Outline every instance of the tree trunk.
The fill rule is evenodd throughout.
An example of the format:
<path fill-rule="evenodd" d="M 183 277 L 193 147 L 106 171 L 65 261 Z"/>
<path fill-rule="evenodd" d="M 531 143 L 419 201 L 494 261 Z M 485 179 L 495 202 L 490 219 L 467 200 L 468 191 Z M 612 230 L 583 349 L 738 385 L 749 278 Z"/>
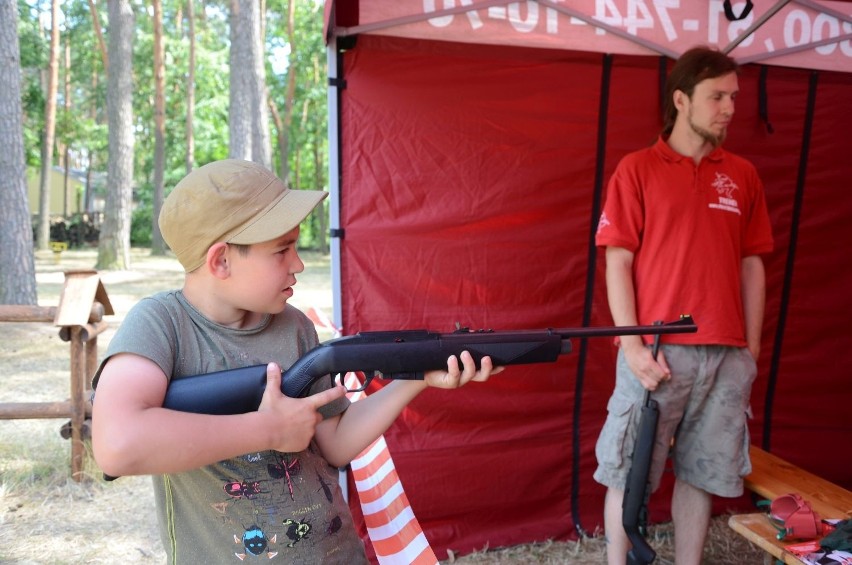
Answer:
<path fill-rule="evenodd" d="M 134 34 L 134 17 L 129 0 L 108 0 L 109 22 L 109 58 L 112 62 L 107 81 L 107 100 L 109 152 L 107 178 L 107 193 L 104 213 L 105 217 L 99 239 L 97 268 L 104 270 L 121 270 L 130 268 L 130 227 L 131 223 L 134 156 L 133 118 L 132 113 L 132 50 Z"/>
<path fill-rule="evenodd" d="M 285 101 L 285 111 L 284 116 L 280 115 L 272 97 L 267 96 L 277 131 L 277 140 L 281 163 L 279 177 L 289 186 L 291 182 L 289 171 L 289 134 L 292 121 L 296 85 L 297 71 L 295 63 L 295 35 L 294 31 L 295 23 L 295 0 L 290 0 L 288 4 L 287 29 L 287 40 L 290 46 L 290 59 L 288 67 L 287 85 Z"/>
<path fill-rule="evenodd" d="M 28 203 L 23 138 L 23 116 L 21 102 L 21 79 L 20 56 L 17 26 L 18 22 L 17 3 L 3 0 L 0 4 L 0 145 L 3 149 L 0 153 L 0 208 L 3 212 L 3 220 L 0 227 L 0 304 L 38 304 L 33 251 L 33 233 Z"/>
<path fill-rule="evenodd" d="M 251 93 L 250 89 L 252 61 L 251 50 L 251 6 L 243 7 L 243 0 L 231 0 L 230 27 L 231 47 L 229 57 L 230 64 L 229 137 L 229 157 L 237 159 L 250 160 L 252 156 L 251 115 Z"/>
<path fill-rule="evenodd" d="M 165 138 L 165 79 L 162 4 L 161 0 L 153 0 L 154 60 L 155 103 L 154 117 L 155 125 L 154 183 L 152 229 L 152 255 L 166 255 L 166 246 L 159 228 L 158 219 L 164 197 Z"/>
<path fill-rule="evenodd" d="M 92 181 L 92 174 L 100 165 L 96 152 L 92 151 L 89 155 L 86 174 L 86 184 L 84 198 L 84 208 L 87 214 L 92 214 L 96 217 L 94 208 L 95 198 Z M 94 30 L 98 39 L 99 50 L 101 55 L 101 59 L 104 67 L 103 72 L 108 75 L 109 67 L 109 58 L 106 46 L 104 41 L 97 9 L 94 0 L 89 0 L 90 13 L 92 17 Z M 88 107 L 89 115 L 93 122 L 98 123 L 102 121 L 99 110 L 99 106 L 95 103 L 96 97 L 91 97 L 92 102 Z M 91 79 L 91 92 L 98 91 L 99 79 L 98 71 L 93 64 Z"/>
<path fill-rule="evenodd" d="M 194 149 L 194 136 L 193 129 L 195 94 L 195 74 L 196 58 L 195 21 L 194 0 L 187 0 L 187 15 L 189 30 L 189 50 L 188 73 L 186 105 L 187 106 L 186 121 L 186 145 L 185 168 L 187 174 L 193 169 L 195 164 Z"/>
<path fill-rule="evenodd" d="M 229 155 L 233 158 L 252 160 L 272 169 L 271 156 L 271 147 L 265 81 L 264 51 L 261 35 L 261 17 L 260 6 L 257 0 L 231 0 L 230 35 L 231 39 L 230 62 L 230 78 Z"/>
<path fill-rule="evenodd" d="M 278 110 L 274 100 L 271 96 L 267 96 L 267 100 L 270 112 L 277 131 L 277 142 L 280 161 L 280 165 L 278 175 L 285 184 L 290 187 L 289 175 L 288 152 L 288 132 L 285 130 L 282 118 Z"/>
<path fill-rule="evenodd" d="M 262 30 L 265 26 L 261 4 L 266 4 L 255 0 L 241 0 L 247 12 L 250 4 L 252 17 L 251 27 L 252 31 L 251 42 L 252 72 L 251 82 L 252 118 L 252 160 L 262 164 L 269 169 L 273 169 L 271 153 L 271 139 L 269 121 L 268 105 L 266 101 L 267 95 L 264 58 L 265 50 L 264 46 L 265 42 Z"/>
<path fill-rule="evenodd" d="M 97 10 L 94 0 L 88 0 L 93 22 L 93 28 L 95 32 L 104 67 L 104 72 L 108 73 L 109 67 L 109 57 L 106 45 L 105 44 Z"/>
<path fill-rule="evenodd" d="M 51 0 L 51 21 L 50 48 L 48 66 L 48 77 L 45 108 L 45 128 L 41 156 L 41 170 L 39 196 L 39 217 L 37 231 L 37 248 L 41 250 L 47 250 L 50 234 L 51 174 L 53 159 L 55 135 L 58 80 L 59 45 L 59 0 Z"/>
<path fill-rule="evenodd" d="M 58 148 L 61 147 L 62 160 L 64 171 L 64 184 L 63 188 L 64 196 L 64 203 L 63 216 L 67 218 L 71 212 L 71 207 L 76 204 L 76 210 L 79 211 L 79 202 L 76 202 L 75 196 L 71 192 L 69 180 L 70 166 L 70 147 L 68 143 L 58 143 Z M 64 97 L 64 108 L 66 116 L 70 115 L 71 101 L 71 61 L 70 38 L 66 32 L 64 46 L 64 61 L 63 65 L 64 73 L 63 87 Z"/>
<path fill-rule="evenodd" d="M 317 228 L 315 232 L 315 239 L 318 250 L 324 254 L 328 254 L 330 250 L 327 238 L 328 228 L 328 216 L 324 211 L 324 206 L 321 204 L 318 212 L 312 215 L 316 218 Z M 325 168 L 323 160 L 323 154 L 320 150 L 323 136 L 320 132 L 316 132 L 315 142 L 313 144 L 315 177 L 314 186 L 317 190 L 325 186 L 323 175 Z"/>

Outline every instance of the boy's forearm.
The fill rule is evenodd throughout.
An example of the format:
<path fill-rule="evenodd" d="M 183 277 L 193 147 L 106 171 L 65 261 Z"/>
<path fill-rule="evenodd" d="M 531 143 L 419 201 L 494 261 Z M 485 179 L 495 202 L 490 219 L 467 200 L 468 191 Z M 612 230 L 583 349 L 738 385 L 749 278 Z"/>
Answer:
<path fill-rule="evenodd" d="M 392 381 L 377 391 L 353 403 L 342 415 L 318 425 L 316 438 L 323 455 L 330 464 L 341 467 L 349 463 L 389 428 L 407 405 L 428 386 L 424 381 Z"/>

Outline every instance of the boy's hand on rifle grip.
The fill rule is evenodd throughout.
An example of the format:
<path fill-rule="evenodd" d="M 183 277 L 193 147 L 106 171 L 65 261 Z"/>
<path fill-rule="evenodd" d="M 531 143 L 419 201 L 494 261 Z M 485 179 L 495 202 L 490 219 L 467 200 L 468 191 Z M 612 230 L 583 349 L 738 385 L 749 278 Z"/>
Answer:
<path fill-rule="evenodd" d="M 659 384 L 671 378 L 671 372 L 661 349 L 658 353 L 657 358 L 655 361 L 650 347 L 644 346 L 633 348 L 625 348 L 624 353 L 629 367 L 645 389 L 652 391 L 656 390 Z"/>
<path fill-rule="evenodd" d="M 491 358 L 487 356 L 483 357 L 480 364 L 481 368 L 477 370 L 474 359 L 468 351 L 462 351 L 461 356 L 461 366 L 458 358 L 454 355 L 449 356 L 447 364 L 447 372 L 437 371 L 429 371 L 425 373 L 424 380 L 429 386 L 438 388 L 451 389 L 459 388 L 471 381 L 484 382 L 492 375 L 501 372 L 505 367 L 494 367 Z"/>
<path fill-rule="evenodd" d="M 271 436 L 271 449 L 287 453 L 299 452 L 306 449 L 314 435 L 317 424 L 323 420 L 317 409 L 345 395 L 346 390 L 342 385 L 302 398 L 290 398 L 281 392 L 282 371 L 275 362 L 267 365 L 267 384 L 258 411 L 267 414 L 270 418 L 270 424 L 267 429 Z"/>

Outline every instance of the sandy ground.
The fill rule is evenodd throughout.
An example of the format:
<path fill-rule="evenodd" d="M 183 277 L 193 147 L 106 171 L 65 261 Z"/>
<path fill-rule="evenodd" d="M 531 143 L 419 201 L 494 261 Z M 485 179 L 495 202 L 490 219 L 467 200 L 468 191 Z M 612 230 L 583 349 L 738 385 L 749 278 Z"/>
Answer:
<path fill-rule="evenodd" d="M 0 564 L 163 564 L 164 554 L 155 525 L 149 477 L 125 477 L 113 482 L 104 482 L 90 457 L 87 462 L 88 479 L 78 483 L 70 480 L 70 446 L 57 432 L 65 420 L 0 420 Z M 0 323 L 4 337 L 0 350 L 0 364 L 4 385 L 0 390 L 0 402 L 56 401 L 68 398 L 69 346 L 58 338 L 57 329 L 48 323 Z M 110 329 L 99 336 L 100 356 L 125 313 L 142 296 L 181 285 L 183 271 L 173 258 L 151 257 L 147 250 L 133 250 L 132 270 L 100 273 L 115 314 L 109 317 Z M 604 544 L 602 538 L 586 538 L 578 542 L 538 544 L 476 553 L 461 558 L 451 554 L 447 562 L 470 564 L 572 564 L 604 562 Z M 66 270 L 92 269 L 97 259 L 95 250 L 64 252 L 57 262 L 51 252 L 37 254 L 37 276 L 40 306 L 57 306 Z M 330 314 L 332 308 L 328 258 L 304 253 L 306 271 L 299 278 L 292 303 L 301 308 L 316 307 Z M 723 516 L 715 519 L 704 563 L 716 565 L 762 563 L 761 553 L 730 532 Z M 659 564 L 671 563 L 671 525 L 661 525 L 652 529 Z"/>
<path fill-rule="evenodd" d="M 59 428 L 67 419 L 0 420 L 0 564 L 78 564 L 82 563 L 125 564 L 164 563 L 164 554 L 155 525 L 153 499 L 149 477 L 125 477 L 113 482 L 104 482 L 91 459 L 87 461 L 88 480 L 78 483 L 70 480 L 70 443 L 59 436 Z M 59 339 L 57 328 L 48 323 L 0 323 L 4 338 L 1 346 L 0 368 L 5 384 L 0 389 L 0 402 L 48 402 L 68 399 L 69 345 Z M 111 327 L 98 336 L 99 359 L 127 311 L 141 297 L 162 290 L 180 286 L 183 276 L 182 268 L 174 258 L 151 257 L 147 250 L 133 250 L 131 271 L 101 272 L 100 276 L 115 314 L 107 317 Z M 62 252 L 58 262 L 52 252 L 36 254 L 39 306 L 57 306 L 67 271 L 93 269 L 97 258 L 95 250 Z M 313 306 L 331 314 L 331 295 L 328 258 L 309 254 L 303 256 L 307 271 L 299 276 L 292 304 L 304 309 Z"/>

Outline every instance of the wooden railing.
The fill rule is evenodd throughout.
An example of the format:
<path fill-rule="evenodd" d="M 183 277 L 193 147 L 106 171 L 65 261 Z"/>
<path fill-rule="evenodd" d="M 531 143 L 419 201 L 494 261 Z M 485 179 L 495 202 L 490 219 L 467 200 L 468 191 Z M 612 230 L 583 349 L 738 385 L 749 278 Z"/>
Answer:
<path fill-rule="evenodd" d="M 86 450 L 84 442 L 89 435 L 89 419 L 91 415 L 91 378 L 97 366 L 97 336 L 109 326 L 103 317 L 114 312 L 96 271 L 70 271 L 65 273 L 65 280 L 59 306 L 53 307 L 30 305 L 0 305 L 0 322 L 38 322 L 51 323 L 59 328 L 59 337 L 70 344 L 70 396 L 68 400 L 49 402 L 14 402 L 0 403 L 0 419 L 34 419 L 69 418 L 71 449 L 71 477 L 78 482 L 83 478 L 83 467 Z"/>

